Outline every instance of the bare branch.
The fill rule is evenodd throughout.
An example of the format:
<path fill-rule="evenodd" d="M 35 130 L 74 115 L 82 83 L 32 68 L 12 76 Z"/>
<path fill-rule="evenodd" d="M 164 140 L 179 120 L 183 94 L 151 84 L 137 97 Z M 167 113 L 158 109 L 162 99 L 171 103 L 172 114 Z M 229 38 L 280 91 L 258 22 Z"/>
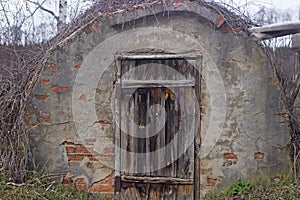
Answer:
<path fill-rule="evenodd" d="M 59 16 L 56 16 L 54 12 L 46 8 L 41 4 L 40 3 L 29 0 L 26 0 L 29 2 L 36 5 L 37 7 L 38 5 L 38 8 L 48 13 L 54 17 L 58 22 L 59 20 Z"/>

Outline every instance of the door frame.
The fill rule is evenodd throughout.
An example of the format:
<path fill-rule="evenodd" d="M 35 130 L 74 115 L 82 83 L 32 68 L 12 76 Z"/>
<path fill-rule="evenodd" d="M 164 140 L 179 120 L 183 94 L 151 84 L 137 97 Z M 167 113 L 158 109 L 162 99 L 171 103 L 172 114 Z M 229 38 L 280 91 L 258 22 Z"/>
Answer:
<path fill-rule="evenodd" d="M 194 69 L 197 72 L 194 78 L 196 79 L 194 91 L 195 91 L 198 101 L 199 106 L 201 105 L 201 101 L 202 97 L 201 93 L 202 77 L 202 54 L 198 52 L 187 53 L 181 54 L 175 54 L 150 52 L 136 53 L 122 52 L 124 53 L 119 53 L 115 55 L 116 77 L 117 83 L 121 77 L 121 66 L 122 60 L 129 59 L 135 60 L 150 59 L 178 59 L 182 58 L 188 60 L 195 60 L 195 64 Z M 199 122 L 198 129 L 195 129 L 196 132 L 194 140 L 194 185 L 193 183 L 194 191 L 194 199 L 200 199 L 200 181 L 201 177 L 200 168 L 200 156 L 201 136 L 200 138 L 201 132 L 201 117 L 200 113 L 196 116 L 199 117 L 198 122 Z M 118 148 L 115 148 L 115 192 L 116 194 L 121 191 L 122 185 L 121 174 L 119 170 L 120 168 L 120 164 L 121 154 Z M 115 146 L 121 147 L 120 135 L 121 135 L 120 129 L 115 126 L 114 134 L 115 132 Z M 120 84 L 116 84 L 116 93 L 115 98 L 116 100 L 120 97 L 118 95 L 121 90 Z M 121 117 L 120 112 L 121 108 L 116 106 L 116 113 L 117 117 Z M 117 102 L 115 105 L 120 106 Z"/>

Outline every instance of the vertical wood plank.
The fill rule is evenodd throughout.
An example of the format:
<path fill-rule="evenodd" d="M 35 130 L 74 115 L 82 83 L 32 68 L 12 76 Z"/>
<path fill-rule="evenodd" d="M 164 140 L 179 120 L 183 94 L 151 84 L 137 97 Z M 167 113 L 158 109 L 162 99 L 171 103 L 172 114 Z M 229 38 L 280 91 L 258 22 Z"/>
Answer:
<path fill-rule="evenodd" d="M 200 136 L 201 132 L 201 128 L 200 113 L 196 113 L 195 120 L 196 118 L 196 123 L 198 123 L 198 129 L 195 128 L 196 133 L 194 141 L 194 198 L 196 199 L 200 199 L 200 194 L 201 190 L 200 185 L 201 179 L 201 175 L 200 170 L 201 172 L 200 164 L 201 160 L 200 159 L 200 154 L 201 138 Z M 202 73 L 202 56 L 198 55 L 195 62 L 194 74 L 195 82 L 195 90 L 196 96 L 198 101 L 197 102 L 200 107 L 201 103 L 201 85 L 202 77 L 201 79 Z M 199 110 L 200 112 L 200 108 L 199 106 Z"/>
<path fill-rule="evenodd" d="M 138 124 L 138 135 L 141 137 L 137 138 L 138 146 L 138 153 L 145 153 L 146 151 L 146 138 L 144 138 L 146 134 L 146 130 L 145 129 L 146 125 L 147 111 L 147 107 L 146 103 L 147 96 L 146 89 L 142 88 L 140 88 L 138 94 L 138 115 L 137 113 L 138 118 L 139 118 L 137 122 Z M 137 163 L 138 170 L 140 175 L 145 175 L 146 169 L 146 164 L 147 164 L 145 156 L 139 156 L 138 159 L 138 165 Z"/>
<path fill-rule="evenodd" d="M 118 84 L 116 89 L 115 106 L 116 104 L 115 111 L 116 113 L 115 118 L 116 122 L 117 122 L 114 127 L 115 131 L 115 146 L 118 148 L 115 148 L 115 190 L 116 192 L 120 192 L 121 190 L 121 177 L 120 179 L 121 173 L 120 171 L 121 167 L 121 150 L 120 152 L 121 144 L 121 130 L 120 126 L 121 120 L 121 104 L 120 100 L 121 96 L 121 86 L 119 85 Z M 121 60 L 117 59 L 115 59 L 117 71 L 117 80 L 119 80 L 121 71 Z"/>
<path fill-rule="evenodd" d="M 151 176 L 158 176 L 159 174 L 158 168 L 159 156 L 156 154 L 158 153 L 154 153 L 159 147 L 159 143 L 160 137 L 158 136 L 159 134 L 152 135 L 158 130 L 153 129 L 155 130 L 149 130 L 152 132 L 151 143 L 150 141 L 151 147 L 151 152 L 153 152 L 151 155 Z M 150 105 L 153 106 L 157 104 L 159 98 L 159 103 L 160 101 L 159 97 L 158 99 L 159 92 L 159 88 L 152 88 L 150 89 L 151 93 L 151 101 Z M 152 107 L 151 112 L 153 122 L 151 122 L 157 126 L 159 123 L 157 119 L 157 111 L 154 107 L 153 109 Z"/>
<path fill-rule="evenodd" d="M 163 127 L 161 131 L 159 132 L 158 141 L 158 150 L 161 150 L 158 156 L 158 160 L 159 176 L 164 176 L 164 166 L 163 166 L 165 159 L 165 149 L 164 151 L 165 143 L 165 130 L 164 126 L 163 121 L 159 120 L 157 120 L 157 127 Z M 160 91 L 160 102 L 159 104 L 161 105 L 162 109 L 165 109 L 165 88 L 162 88 L 158 91 Z M 163 112 L 163 110 L 160 111 Z M 160 113 L 159 113 L 160 115 L 162 114 Z"/>
<path fill-rule="evenodd" d="M 151 153 L 150 139 L 149 134 L 150 136 L 149 124 L 153 122 L 150 121 L 149 113 L 150 103 L 150 91 L 148 88 L 147 90 L 146 110 L 147 115 L 146 118 L 146 149 L 146 166 L 145 171 L 146 169 L 146 175 L 149 176 L 150 174 L 150 169 L 151 165 L 150 160 L 150 151 Z"/>

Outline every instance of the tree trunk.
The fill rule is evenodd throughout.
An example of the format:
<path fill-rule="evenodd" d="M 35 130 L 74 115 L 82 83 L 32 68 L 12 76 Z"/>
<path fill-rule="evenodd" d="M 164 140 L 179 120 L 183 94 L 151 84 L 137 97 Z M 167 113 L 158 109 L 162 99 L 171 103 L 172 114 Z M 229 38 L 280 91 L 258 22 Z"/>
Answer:
<path fill-rule="evenodd" d="M 59 14 L 57 26 L 58 32 L 61 32 L 65 25 L 66 25 L 67 13 L 67 0 L 59 0 Z"/>

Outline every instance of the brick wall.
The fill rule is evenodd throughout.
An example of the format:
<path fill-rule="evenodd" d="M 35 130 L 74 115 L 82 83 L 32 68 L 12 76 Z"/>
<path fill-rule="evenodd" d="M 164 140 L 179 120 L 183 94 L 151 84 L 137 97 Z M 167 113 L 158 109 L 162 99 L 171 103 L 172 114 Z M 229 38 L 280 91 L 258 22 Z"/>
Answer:
<path fill-rule="evenodd" d="M 104 148 L 104 149 L 101 155 L 94 151 L 94 144 L 96 141 L 96 139 L 86 139 L 84 145 L 66 141 L 63 144 L 66 149 L 68 160 L 68 166 L 79 166 L 86 157 L 90 161 L 86 163 L 86 168 L 93 169 L 96 163 L 100 161 L 101 162 L 114 162 L 114 148 Z M 114 193 L 114 174 L 112 173 L 107 177 L 102 180 L 95 182 L 89 187 L 85 178 L 79 177 L 81 178 L 64 177 L 62 183 L 73 186 L 77 189 L 87 191 L 93 193 L 99 193 L 103 195 L 108 198 L 112 198 Z"/>

